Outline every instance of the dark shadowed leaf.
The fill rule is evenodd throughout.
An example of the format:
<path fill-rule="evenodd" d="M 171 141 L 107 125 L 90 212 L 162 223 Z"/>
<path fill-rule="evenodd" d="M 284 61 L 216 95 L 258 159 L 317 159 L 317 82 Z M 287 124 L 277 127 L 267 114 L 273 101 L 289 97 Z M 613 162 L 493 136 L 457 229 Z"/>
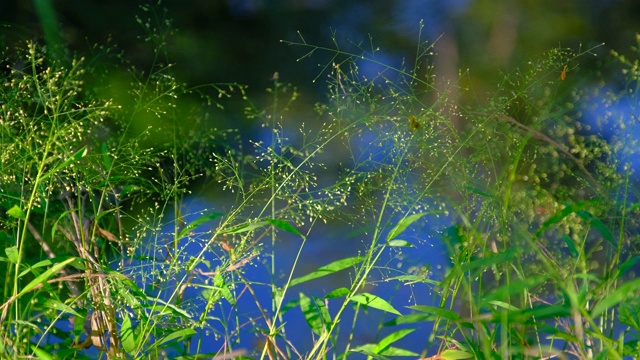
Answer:
<path fill-rule="evenodd" d="M 417 329 L 411 328 L 402 329 L 392 333 L 387 336 L 378 342 L 378 343 L 373 350 L 374 353 L 379 354 L 383 351 L 393 343 L 403 338 L 416 330 Z"/>
<path fill-rule="evenodd" d="M 224 214 L 216 212 L 210 212 L 199 217 L 195 220 L 191 222 L 186 226 L 182 230 L 179 234 L 177 238 L 184 238 L 187 234 L 195 229 L 201 225 L 220 217 L 224 215 Z"/>
<path fill-rule="evenodd" d="M 432 306 L 424 305 L 415 305 L 408 308 L 428 314 L 432 314 L 452 321 L 456 321 L 460 319 L 460 315 L 450 310 L 442 308 Z"/>
<path fill-rule="evenodd" d="M 266 218 L 265 221 L 266 221 L 272 225 L 280 229 L 294 234 L 304 238 L 304 235 L 301 233 L 287 221 L 278 220 L 274 219 Z"/>

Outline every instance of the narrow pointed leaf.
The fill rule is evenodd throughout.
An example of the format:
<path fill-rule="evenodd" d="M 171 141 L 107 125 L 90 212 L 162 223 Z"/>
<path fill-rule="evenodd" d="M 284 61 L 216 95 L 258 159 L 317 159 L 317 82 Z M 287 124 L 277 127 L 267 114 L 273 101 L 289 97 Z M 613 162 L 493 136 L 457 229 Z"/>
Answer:
<path fill-rule="evenodd" d="M 449 349 L 444 351 L 440 354 L 440 357 L 444 359 L 449 360 L 467 359 L 474 358 L 474 354 L 469 352 L 457 350 L 453 350 Z"/>
<path fill-rule="evenodd" d="M 411 243 L 405 240 L 396 239 L 388 242 L 387 245 L 391 247 L 413 247 L 415 246 Z"/>
<path fill-rule="evenodd" d="M 511 281 L 511 282 L 507 284 L 502 286 L 488 294 L 483 300 L 486 303 L 490 302 L 493 300 L 499 300 L 497 299 L 505 300 L 511 296 L 522 293 L 529 289 L 537 286 L 545 282 L 549 278 L 545 275 L 534 275 L 523 279 Z"/>
<path fill-rule="evenodd" d="M 81 148 L 69 158 L 62 163 L 56 166 L 41 177 L 41 181 L 56 173 L 70 164 L 77 161 L 83 157 L 87 154 L 87 146 L 84 146 Z"/>
<path fill-rule="evenodd" d="M 278 228 L 287 232 L 289 232 L 304 238 L 304 235 L 301 233 L 293 226 L 288 222 L 286 221 L 279 220 L 267 218 L 266 217 L 265 221 Z"/>
<path fill-rule="evenodd" d="M 611 232 L 607 226 L 598 218 L 589 212 L 587 211 L 577 211 L 576 214 L 584 220 L 585 220 L 603 236 L 603 238 L 609 242 L 616 247 L 618 246 Z"/>
<path fill-rule="evenodd" d="M 314 271 L 306 275 L 294 279 L 290 282 L 289 286 L 293 286 L 314 279 L 322 277 L 333 274 L 339 271 L 343 270 L 363 261 L 364 257 L 350 257 L 352 258 L 347 258 L 336 261 L 329 264 L 321 267 Z"/>
<path fill-rule="evenodd" d="M 179 232 L 178 238 L 184 238 L 187 234 L 201 225 L 220 217 L 224 215 L 224 214 L 216 212 L 210 212 L 199 217 L 195 220 L 184 227 L 180 233 Z"/>
<path fill-rule="evenodd" d="M 590 315 L 595 318 L 599 316 L 604 312 L 610 309 L 629 298 L 633 294 L 637 293 L 638 288 L 640 288 L 640 278 L 632 280 L 621 285 L 616 289 L 595 305 L 595 306 Z"/>
<path fill-rule="evenodd" d="M 173 332 L 164 337 L 158 341 L 157 345 L 160 346 L 166 343 L 179 339 L 184 339 L 192 336 L 196 334 L 195 330 L 194 330 L 190 328 L 184 328 L 186 329 L 181 329 Z"/>
<path fill-rule="evenodd" d="M 572 203 L 559 211 L 546 221 L 543 224 L 538 230 L 535 235 L 536 239 L 547 229 L 552 225 L 557 223 L 572 213 L 582 210 L 590 206 L 594 205 L 597 201 L 584 201 L 580 202 Z"/>
<path fill-rule="evenodd" d="M 51 277 L 54 275 L 61 269 L 68 264 L 74 261 L 76 257 L 73 257 L 61 262 L 54 265 L 48 269 L 38 276 L 23 288 L 17 296 L 18 298 L 31 290 L 38 285 L 44 283 Z"/>
<path fill-rule="evenodd" d="M 383 350 L 393 343 L 403 338 L 416 330 L 415 328 L 408 328 L 406 329 L 402 329 L 392 333 L 381 340 L 378 343 L 373 350 L 373 352 L 379 354 Z"/>
<path fill-rule="evenodd" d="M 375 295 L 368 293 L 362 293 L 354 296 L 349 300 L 366 306 L 398 315 L 401 315 L 401 313 L 385 300 Z"/>
<path fill-rule="evenodd" d="M 269 223 L 265 221 L 258 221 L 260 222 L 250 223 L 244 224 L 236 226 L 226 230 L 221 231 L 220 234 L 231 234 L 248 232 L 264 226 L 268 225 Z"/>
<path fill-rule="evenodd" d="M 442 308 L 432 306 L 422 305 L 417 305 L 415 306 L 411 306 L 408 308 L 415 310 L 426 313 L 435 315 L 443 318 L 448 320 L 455 321 L 460 320 L 460 315 L 450 310 Z"/>
<path fill-rule="evenodd" d="M 387 237 L 387 241 L 393 240 L 395 238 L 401 233 L 408 227 L 419 219 L 428 213 L 423 212 L 423 213 L 414 214 L 406 217 L 400 220 L 396 226 L 390 231 Z"/>
<path fill-rule="evenodd" d="M 567 235 L 563 235 L 562 238 L 567 245 L 568 248 L 570 253 L 570 256 L 575 259 L 576 258 L 580 255 L 579 254 L 573 240 L 568 236 Z"/>

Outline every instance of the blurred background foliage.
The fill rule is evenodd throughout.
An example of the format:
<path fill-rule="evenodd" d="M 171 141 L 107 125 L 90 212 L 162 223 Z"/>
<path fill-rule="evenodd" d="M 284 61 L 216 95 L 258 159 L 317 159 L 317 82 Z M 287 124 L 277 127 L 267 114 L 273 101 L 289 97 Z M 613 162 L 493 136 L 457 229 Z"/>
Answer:
<path fill-rule="evenodd" d="M 294 83 L 304 96 L 301 100 L 312 103 L 325 100 L 326 85 L 323 81 L 311 82 L 321 70 L 315 64 L 326 64 L 320 53 L 308 61 L 295 62 L 306 50 L 281 44 L 280 40 L 299 40 L 298 30 L 309 44 L 331 46 L 331 34 L 343 41 L 343 46 L 362 44 L 365 49 L 369 47 L 369 36 L 380 50 L 376 55 L 381 62 L 394 66 L 415 64 L 420 20 L 424 20 L 424 29 L 420 40 L 434 42 L 435 57 L 431 58 L 435 73 L 441 79 L 456 81 L 459 69 L 471 69 L 474 92 L 481 101 L 485 92 L 494 87 L 498 71 L 520 65 L 554 47 L 590 48 L 599 43 L 606 43 L 598 51 L 605 54 L 610 48 L 625 52 L 640 27 L 640 2 L 633 0 L 567 0 L 560 2 L 549 0 L 360 0 L 348 1 L 326 0 L 196 0 L 185 1 L 166 0 L 146 14 L 141 14 L 140 7 L 150 2 L 138 0 L 71 0 L 45 1 L 3 0 L 0 4 L 0 23 L 4 24 L 1 35 L 4 44 L 10 48 L 25 39 L 42 38 L 43 34 L 33 3 L 51 3 L 56 12 L 64 40 L 71 50 L 84 53 L 94 44 L 115 43 L 131 63 L 144 70 L 154 61 L 153 42 L 143 40 L 147 23 L 152 31 L 164 26 L 174 34 L 167 38 L 167 61 L 176 64 L 175 75 L 191 86 L 208 83 L 236 82 L 250 85 L 253 92 L 260 94 L 270 85 L 272 74 L 278 70 L 282 81 Z"/>

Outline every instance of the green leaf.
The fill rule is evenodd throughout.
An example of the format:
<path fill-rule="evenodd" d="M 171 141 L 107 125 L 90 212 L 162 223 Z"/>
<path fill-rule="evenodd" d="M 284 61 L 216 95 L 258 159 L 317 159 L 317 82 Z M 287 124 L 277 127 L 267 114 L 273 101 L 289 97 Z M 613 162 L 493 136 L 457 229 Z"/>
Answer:
<path fill-rule="evenodd" d="M 71 307 L 63 303 L 58 300 L 52 299 L 48 299 L 45 303 L 45 308 L 50 309 L 58 310 L 62 313 L 67 313 L 71 314 L 75 316 L 82 316 Z"/>
<path fill-rule="evenodd" d="M 221 290 L 220 291 L 220 292 L 224 299 L 228 301 L 230 304 L 235 306 L 236 303 L 234 298 L 229 288 L 229 287 L 220 271 L 217 271 L 214 277 L 214 285 Z"/>
<path fill-rule="evenodd" d="M 567 245 L 569 249 L 570 255 L 574 259 L 578 257 L 579 254 L 575 246 L 573 239 L 566 235 L 563 235 L 562 238 Z"/>
<path fill-rule="evenodd" d="M 494 265 L 502 264 L 509 261 L 514 258 L 517 252 L 517 248 L 512 248 L 493 256 L 489 257 L 479 258 L 470 262 L 459 267 L 462 272 L 467 272 L 478 268 L 485 269 Z"/>
<path fill-rule="evenodd" d="M 384 324 L 384 326 L 394 326 L 404 324 L 412 324 L 421 322 L 425 322 L 432 321 L 436 320 L 437 316 L 433 314 L 424 314 L 416 313 L 414 314 L 402 315 Z"/>
<path fill-rule="evenodd" d="M 173 304 L 167 302 L 161 299 L 156 297 L 157 298 L 148 298 L 149 302 L 146 307 L 156 310 L 162 310 L 161 314 L 166 314 L 167 312 L 171 313 L 175 316 L 180 316 L 186 318 L 191 318 L 190 314 L 183 309 Z M 163 306 L 157 306 L 157 304 L 161 304 Z"/>
<path fill-rule="evenodd" d="M 583 201 L 581 202 L 571 203 L 561 210 L 557 212 L 553 216 L 543 223 L 543 225 L 539 228 L 534 237 L 537 238 L 547 229 L 552 225 L 557 223 L 572 213 L 582 210 L 590 206 L 597 204 L 597 201 Z"/>
<path fill-rule="evenodd" d="M 18 205 L 14 205 L 13 207 L 6 212 L 6 214 L 12 217 L 24 220 L 26 219 L 26 215 L 23 211 Z"/>
<path fill-rule="evenodd" d="M 178 238 L 184 238 L 187 234 L 201 225 L 207 222 L 211 221 L 224 215 L 225 214 L 214 212 L 210 212 L 199 217 L 195 220 L 184 227 L 180 233 L 179 232 Z"/>
<path fill-rule="evenodd" d="M 50 176 L 56 173 L 73 162 L 76 162 L 87 154 L 87 146 L 84 146 L 81 148 L 69 158 L 62 163 L 57 165 L 57 166 L 50 170 L 41 177 L 40 181 L 42 181 L 46 179 Z"/>
<path fill-rule="evenodd" d="M 131 321 L 129 317 L 126 312 L 123 315 L 122 323 L 120 331 L 120 336 L 122 345 L 124 350 L 129 354 L 134 354 L 136 347 L 135 335 L 133 329 Z"/>
<path fill-rule="evenodd" d="M 45 360 L 52 360 L 55 359 L 51 356 L 49 351 L 46 351 L 33 345 L 32 344 L 31 348 L 34 353 L 38 358 L 38 359 Z"/>
<path fill-rule="evenodd" d="M 415 246 L 411 243 L 405 240 L 402 240 L 396 239 L 388 242 L 387 245 L 391 247 L 413 247 Z"/>
<path fill-rule="evenodd" d="M 474 354 L 465 351 L 455 350 L 448 349 L 448 350 L 443 351 L 439 356 L 447 360 L 467 359 L 475 357 L 474 356 Z"/>
<path fill-rule="evenodd" d="M 495 195 L 490 194 L 478 188 L 469 186 L 465 186 L 464 188 L 474 193 L 482 196 L 491 198 L 495 198 Z"/>
<path fill-rule="evenodd" d="M 616 274 L 616 278 L 618 278 L 622 276 L 628 272 L 639 260 L 640 262 L 640 256 L 636 255 L 627 260 L 618 267 L 618 271 Z"/>
<path fill-rule="evenodd" d="M 269 223 L 265 221 L 258 221 L 260 222 L 251 223 L 247 223 L 232 227 L 232 228 L 225 230 L 221 231 L 220 234 L 232 234 L 248 232 L 261 227 L 268 225 Z"/>
<path fill-rule="evenodd" d="M 323 266 L 312 272 L 306 275 L 294 279 L 290 282 L 289 286 L 294 286 L 307 281 L 322 277 L 333 274 L 344 269 L 349 268 L 365 259 L 362 257 L 351 257 L 335 261 L 327 265 Z"/>
<path fill-rule="evenodd" d="M 304 238 L 304 235 L 301 233 L 287 221 L 277 220 L 276 219 L 266 218 L 265 221 L 278 228 L 287 232 L 289 232 Z"/>
<path fill-rule="evenodd" d="M 569 305 L 565 304 L 556 304 L 546 305 L 542 305 L 536 306 L 518 311 L 512 311 L 507 314 L 509 321 L 519 323 L 528 324 L 537 321 L 549 319 L 566 317 L 571 315 L 571 310 Z M 502 321 L 502 319 L 496 319 L 496 321 Z"/>
<path fill-rule="evenodd" d="M 426 313 L 435 315 L 442 318 L 453 321 L 457 321 L 461 319 L 460 315 L 450 310 L 442 308 L 432 306 L 424 305 L 409 306 L 410 309 Z"/>
<path fill-rule="evenodd" d="M 531 288 L 535 287 L 545 282 L 549 277 L 545 275 L 532 275 L 532 276 L 522 279 L 512 281 L 505 285 L 504 285 L 493 291 L 484 298 L 483 301 L 485 303 L 500 299 L 505 300 L 511 296 L 515 294 L 522 294 L 527 290 Z"/>
<path fill-rule="evenodd" d="M 366 344 L 350 349 L 349 351 L 353 352 L 357 352 L 368 356 L 375 359 L 384 360 L 388 360 L 388 358 L 379 354 L 374 353 L 373 350 L 376 346 L 373 344 Z"/>
<path fill-rule="evenodd" d="M 109 156 L 107 144 L 104 142 L 102 142 L 101 145 L 101 153 L 104 165 L 105 165 L 105 169 L 111 169 L 111 160 Z"/>
<path fill-rule="evenodd" d="M 368 293 L 363 293 L 353 296 L 350 300 L 365 306 L 377 309 L 398 315 L 401 315 L 401 313 L 385 300 L 375 295 Z"/>
<path fill-rule="evenodd" d="M 316 302 L 309 297 L 302 293 L 299 293 L 299 305 L 302 312 L 304 316 L 306 321 L 310 328 L 315 334 L 320 335 L 324 332 L 325 328 L 325 323 L 321 314 L 316 305 Z"/>
<path fill-rule="evenodd" d="M 416 221 L 428 213 L 424 212 L 422 213 L 415 214 L 408 216 L 404 217 L 389 233 L 386 240 L 388 241 L 392 240 L 405 230 L 408 227 Z"/>
<path fill-rule="evenodd" d="M 603 299 L 596 304 L 591 313 L 591 317 L 595 318 L 599 316 L 604 312 L 612 308 L 621 302 L 626 300 L 633 294 L 637 294 L 638 289 L 640 286 L 640 278 L 638 278 L 627 282 L 620 286 Z"/>
<path fill-rule="evenodd" d="M 577 211 L 576 214 L 584 220 L 589 223 L 591 227 L 595 228 L 603 237 L 606 240 L 616 247 L 618 246 L 612 234 L 607 226 L 598 218 L 589 212 L 587 211 Z"/>
<path fill-rule="evenodd" d="M 17 246 L 13 246 L 11 247 L 5 248 L 5 254 L 6 254 L 9 261 L 14 264 L 17 264 L 19 259 L 19 252 Z"/>
<path fill-rule="evenodd" d="M 372 357 L 376 359 L 382 359 L 380 360 L 388 359 L 387 356 L 396 356 L 415 357 L 420 354 L 407 350 L 399 348 L 393 347 L 388 347 L 384 349 L 377 353 L 374 350 L 376 346 L 375 344 L 365 344 L 352 349 L 349 351 L 361 353 Z"/>
<path fill-rule="evenodd" d="M 155 345 L 157 344 L 156 348 L 166 343 L 173 341 L 177 339 L 185 339 L 192 336 L 196 334 L 196 331 L 190 328 L 185 328 L 173 332 L 164 337 L 158 341 Z"/>
<path fill-rule="evenodd" d="M 350 293 L 349 289 L 342 287 L 332 291 L 323 297 L 323 299 L 336 298 L 343 297 L 349 294 Z"/>
<path fill-rule="evenodd" d="M 408 335 L 416 330 L 415 328 L 408 328 L 406 329 L 402 329 L 392 333 L 381 340 L 378 343 L 373 350 L 374 353 L 379 354 L 393 343 L 399 340 Z"/>
<path fill-rule="evenodd" d="M 55 274 L 62 268 L 75 260 L 75 256 L 66 260 L 56 264 L 51 267 L 38 276 L 23 288 L 17 296 L 20 297 L 31 290 L 38 285 L 46 282 L 49 278 Z"/>

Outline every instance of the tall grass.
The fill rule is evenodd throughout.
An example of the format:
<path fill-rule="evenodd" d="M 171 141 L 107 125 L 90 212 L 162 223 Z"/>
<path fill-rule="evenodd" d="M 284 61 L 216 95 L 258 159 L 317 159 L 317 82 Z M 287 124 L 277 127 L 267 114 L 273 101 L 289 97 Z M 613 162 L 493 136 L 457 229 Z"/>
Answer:
<path fill-rule="evenodd" d="M 306 51 L 301 60 L 323 51 L 331 56 L 319 74 L 328 78 L 327 104 L 316 104 L 314 119 L 303 119 L 291 110 L 302 95 L 275 73 L 267 102 L 252 99 L 244 86 L 232 84 L 185 87 L 174 78 L 165 44 L 172 31 L 163 20 L 156 27 L 148 26 L 147 40 L 154 43 L 156 60 L 149 70 L 132 69 L 109 49 L 95 49 L 116 64 L 79 58 L 65 63 L 30 42 L 11 60 L 11 71 L 3 75 L 1 126 L 0 240 L 4 249 L 0 353 L 7 358 L 223 358 L 227 357 L 278 358 L 416 357 L 425 358 L 619 358 L 638 355 L 637 252 L 637 183 L 633 171 L 636 148 L 638 61 L 613 54 L 625 81 L 620 93 L 588 81 L 581 63 L 593 50 L 554 49 L 500 79 L 495 94 L 470 104 L 468 92 L 454 99 L 436 83 L 434 68 L 426 67 L 434 44 L 419 42 L 414 64 L 394 67 L 379 63 L 373 43 L 346 51 L 335 37 L 332 46 L 322 47 L 301 40 L 287 43 Z M 312 259 L 321 266 L 304 271 L 310 242 L 322 241 L 327 228 L 353 230 L 360 249 L 337 259 Z M 266 136 L 247 142 L 236 129 L 220 130 L 211 124 L 235 111 L 264 128 Z M 434 241 L 445 243 L 447 267 L 438 269 L 410 258 L 429 251 Z M 397 294 L 375 291 L 382 281 L 413 288 L 412 299 L 395 299 Z M 377 318 L 376 338 L 367 343 L 358 338 L 359 323 Z M 202 189 L 214 189 L 221 204 L 190 206 L 195 196 L 205 198 Z M 326 290 L 316 285 L 320 279 L 345 273 L 347 280 Z M 371 79 L 359 72 L 364 61 L 385 69 Z M 284 243 L 297 249 L 292 260 L 283 256 Z M 242 106 L 238 111 L 226 100 L 235 96 Z M 309 341 L 298 344 L 302 331 Z"/>

